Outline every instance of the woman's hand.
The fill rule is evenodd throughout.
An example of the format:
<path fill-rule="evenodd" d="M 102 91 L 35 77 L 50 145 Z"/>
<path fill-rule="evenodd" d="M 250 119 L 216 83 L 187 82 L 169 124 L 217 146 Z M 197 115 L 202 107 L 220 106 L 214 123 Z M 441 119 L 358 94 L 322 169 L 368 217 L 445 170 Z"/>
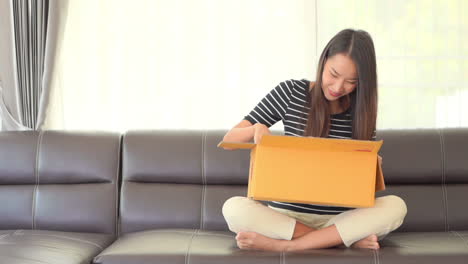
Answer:
<path fill-rule="evenodd" d="M 259 123 L 256 123 L 252 126 L 254 126 L 254 143 L 258 143 L 263 136 L 264 135 L 270 135 L 271 133 L 267 126 L 263 124 Z"/>

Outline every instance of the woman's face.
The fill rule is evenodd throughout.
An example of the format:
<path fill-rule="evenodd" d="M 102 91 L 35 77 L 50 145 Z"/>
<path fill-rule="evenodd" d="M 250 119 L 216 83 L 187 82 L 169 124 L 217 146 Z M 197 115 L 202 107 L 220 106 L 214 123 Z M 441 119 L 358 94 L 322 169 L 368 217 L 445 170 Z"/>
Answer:
<path fill-rule="evenodd" d="M 332 102 L 337 100 L 341 97 L 345 96 L 354 91 L 357 85 L 358 78 L 357 71 L 356 67 L 352 59 L 346 55 L 342 54 L 337 54 L 327 59 L 325 63 L 324 69 L 322 75 L 322 89 L 326 99 Z"/>

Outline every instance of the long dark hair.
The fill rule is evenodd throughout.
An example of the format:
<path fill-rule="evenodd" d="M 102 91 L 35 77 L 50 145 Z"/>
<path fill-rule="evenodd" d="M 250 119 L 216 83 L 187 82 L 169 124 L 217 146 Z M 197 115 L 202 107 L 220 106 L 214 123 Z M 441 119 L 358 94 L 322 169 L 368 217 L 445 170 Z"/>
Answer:
<path fill-rule="evenodd" d="M 343 54 L 349 56 L 354 62 L 357 68 L 358 80 L 355 90 L 347 96 L 344 96 L 338 100 L 341 106 L 350 105 L 353 126 L 352 139 L 368 140 L 372 139 L 376 127 L 378 94 L 377 96 L 377 80 L 376 57 L 373 42 L 371 37 L 367 32 L 360 30 L 345 29 L 341 31 L 330 40 L 324 49 L 321 55 L 317 70 L 315 86 L 310 89 L 307 104 L 310 108 L 304 136 L 324 137 L 328 136 L 330 125 L 330 111 L 329 102 L 325 97 L 322 91 L 322 75 L 327 59 L 337 54 Z"/>

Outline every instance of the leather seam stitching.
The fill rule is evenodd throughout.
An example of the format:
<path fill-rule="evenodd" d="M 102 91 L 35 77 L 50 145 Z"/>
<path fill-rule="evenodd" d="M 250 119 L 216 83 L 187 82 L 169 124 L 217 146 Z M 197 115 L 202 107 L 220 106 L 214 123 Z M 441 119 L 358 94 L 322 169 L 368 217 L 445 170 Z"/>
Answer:
<path fill-rule="evenodd" d="M 460 238 L 467 246 L 468 248 L 468 241 L 463 238 L 457 231 L 451 231 L 451 232 Z"/>
<path fill-rule="evenodd" d="M 201 162 L 202 182 L 201 204 L 200 211 L 200 229 L 204 229 L 204 219 L 203 214 L 205 206 L 205 199 L 206 185 L 205 166 L 205 148 L 206 138 L 206 134 L 204 131 L 202 134 L 202 153 Z"/>
<path fill-rule="evenodd" d="M 374 250 L 375 254 L 375 260 L 377 264 L 381 263 L 380 262 L 379 254 L 378 250 Z"/>
<path fill-rule="evenodd" d="M 119 208 L 119 204 L 120 200 L 119 195 L 119 182 L 121 163 L 121 156 L 123 135 L 119 136 L 119 140 L 117 152 L 117 165 L 116 178 L 114 183 L 115 185 L 115 208 L 114 212 L 115 218 L 114 217 L 115 222 L 115 226 L 114 230 L 116 237 L 120 237 L 119 226 L 119 213 L 118 215 Z"/>
<path fill-rule="evenodd" d="M 103 250 L 105 249 L 100 245 L 91 241 L 86 240 L 78 238 L 74 238 L 65 236 L 49 234 L 28 234 L 31 236 L 43 236 L 54 237 L 59 238 L 66 239 L 74 241 L 76 241 L 91 245 L 95 246 L 100 249 Z M 21 230 L 16 230 L 15 233 L 19 231 L 23 231 Z"/>
<path fill-rule="evenodd" d="M 169 233 L 188 234 L 192 234 L 192 231 L 182 231 L 176 230 L 178 231 L 170 230 L 155 230 L 153 231 L 144 231 L 147 233 Z M 232 238 L 232 235 L 223 234 L 206 232 L 205 230 L 205 233 L 199 233 L 196 235 L 201 236 L 210 236 L 223 237 Z"/>
<path fill-rule="evenodd" d="M 441 156 L 442 176 L 442 188 L 443 196 L 444 216 L 445 225 L 444 227 L 446 232 L 450 231 L 449 230 L 448 217 L 448 209 L 447 192 L 446 183 L 445 162 L 445 148 L 443 136 L 443 131 L 440 129 L 438 129 L 440 139 L 441 149 Z"/>
<path fill-rule="evenodd" d="M 185 257 L 185 264 L 189 264 L 190 262 L 189 260 L 190 256 L 190 252 L 193 239 L 196 233 L 197 234 L 199 230 L 200 229 L 197 229 L 193 231 L 191 236 L 189 242 L 187 250 Z"/>
<path fill-rule="evenodd" d="M 446 164 L 446 160 L 445 141 L 445 137 L 443 131 L 441 130 L 442 141 L 443 145 L 442 144 L 443 154 L 443 174 L 444 180 L 443 184 L 444 188 L 445 200 L 446 220 L 446 230 L 448 231 L 450 230 L 449 213 L 449 209 L 448 194 L 447 181 Z"/>
<path fill-rule="evenodd" d="M 36 227 L 35 218 L 35 213 L 37 198 L 36 199 L 37 194 L 37 191 L 39 183 L 39 170 L 38 170 L 40 147 L 42 142 L 43 132 L 44 131 L 40 131 L 39 133 L 38 140 L 36 146 L 36 153 L 34 171 L 35 180 L 35 184 L 33 192 L 32 203 L 32 227 L 33 231 Z"/>

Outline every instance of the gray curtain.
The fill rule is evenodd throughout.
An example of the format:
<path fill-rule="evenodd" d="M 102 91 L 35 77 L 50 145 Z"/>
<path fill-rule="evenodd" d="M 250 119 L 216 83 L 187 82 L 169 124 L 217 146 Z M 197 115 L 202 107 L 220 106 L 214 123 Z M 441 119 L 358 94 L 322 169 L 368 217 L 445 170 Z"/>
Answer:
<path fill-rule="evenodd" d="M 2 39 L 0 46 L 0 113 L 3 130 L 40 130 L 44 122 L 50 94 L 51 78 L 53 71 L 58 39 L 62 30 L 66 14 L 67 1 L 61 0 L 15 0 L 5 1 L 1 0 L 0 5 L 0 39 Z"/>

